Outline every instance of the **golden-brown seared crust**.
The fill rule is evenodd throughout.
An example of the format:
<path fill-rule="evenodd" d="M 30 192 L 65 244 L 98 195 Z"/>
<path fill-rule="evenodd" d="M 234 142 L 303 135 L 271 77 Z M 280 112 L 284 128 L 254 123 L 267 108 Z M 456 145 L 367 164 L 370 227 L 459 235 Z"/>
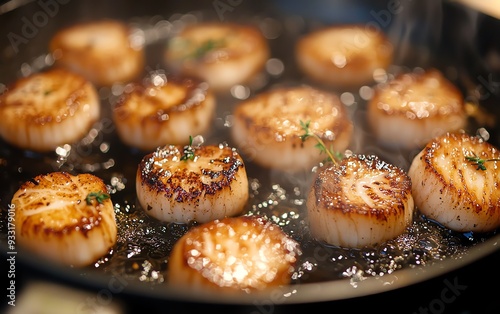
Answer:
<path fill-rule="evenodd" d="M 100 105 L 97 93 L 93 85 L 82 76 L 67 70 L 55 68 L 23 78 L 14 82 L 4 94 L 0 95 L 0 113 L 3 122 L 0 127 L 0 133 L 5 140 L 16 146 L 26 149 L 38 151 L 47 151 L 53 149 L 59 145 L 75 142 L 86 134 L 92 125 L 98 120 L 100 113 Z"/>
<path fill-rule="evenodd" d="M 498 185 L 500 181 L 500 161 L 494 161 L 500 159 L 500 153 L 498 149 L 479 137 L 457 132 L 449 132 L 430 141 L 425 147 L 414 159 L 410 167 L 409 173 L 414 184 L 413 191 L 416 206 L 422 213 L 449 228 L 456 231 L 463 232 L 473 231 L 478 232 L 488 232 L 500 227 L 500 190 Z M 478 158 L 484 160 L 484 170 L 478 169 L 478 163 L 466 157 Z"/>
<path fill-rule="evenodd" d="M 277 143 L 290 140 L 292 146 L 303 146 L 300 136 L 304 133 L 299 121 L 311 122 L 310 129 L 318 132 L 319 137 L 326 142 L 332 141 L 331 134 L 340 134 L 352 128 L 352 123 L 349 118 L 347 111 L 336 95 L 307 86 L 293 88 L 279 88 L 257 95 L 252 99 L 237 106 L 234 111 L 235 118 L 242 121 L 251 134 L 255 137 L 255 141 L 266 145 L 273 141 Z M 328 120 L 328 128 L 322 124 L 323 120 Z M 295 118 L 291 122 L 289 118 Z"/>
<path fill-rule="evenodd" d="M 193 291 L 206 290 L 230 292 L 251 292 L 289 284 L 291 280 L 291 275 L 301 253 L 300 245 L 285 233 L 276 225 L 262 218 L 254 216 L 242 216 L 212 221 L 192 228 L 175 244 L 168 263 L 168 279 L 171 284 L 191 287 Z"/>
<path fill-rule="evenodd" d="M 262 70 L 270 54 L 270 50 L 267 40 L 255 25 L 226 22 L 206 22 L 186 26 L 180 33 L 170 40 L 165 53 L 165 60 L 168 67 L 176 73 L 188 76 L 197 77 L 209 83 L 211 88 L 215 90 L 225 90 L 236 84 L 246 83 Z"/>
<path fill-rule="evenodd" d="M 139 201 L 146 213 L 160 220 L 180 222 L 188 222 L 194 220 L 202 222 L 234 215 L 241 213 L 249 196 L 247 175 L 245 166 L 241 157 L 236 150 L 225 145 L 206 145 L 194 148 L 194 160 L 182 160 L 184 153 L 184 147 L 180 146 L 170 145 L 159 147 L 156 151 L 145 156 L 140 163 L 137 172 L 137 180 L 136 187 Z"/>
<path fill-rule="evenodd" d="M 143 70 L 144 64 L 144 51 L 143 42 L 137 38 L 133 39 L 131 29 L 121 21 L 106 19 L 78 23 L 60 30 L 54 35 L 49 44 L 49 48 L 55 59 L 56 64 L 73 70 L 83 75 L 97 85 L 111 85 L 115 83 L 122 83 L 130 81 L 137 77 Z"/>
<path fill-rule="evenodd" d="M 57 262 L 77 266 L 82 266 L 90 264 L 106 253 L 116 243 L 117 233 L 113 204 L 109 198 L 99 202 L 94 199 L 90 199 L 90 204 L 86 201 L 90 193 L 107 193 L 107 187 L 101 179 L 91 174 L 82 174 L 74 175 L 64 172 L 53 172 L 37 176 L 21 185 L 12 198 L 12 204 L 16 212 L 16 235 L 20 245 Z"/>
<path fill-rule="evenodd" d="M 204 135 L 210 131 L 211 122 L 215 112 L 216 102 L 215 97 L 206 83 L 193 78 L 166 76 L 157 76 L 161 82 L 155 84 L 151 81 L 144 83 L 131 83 L 115 105 L 113 109 L 113 116 L 120 139 L 128 145 L 145 150 L 152 150 L 168 144 L 180 145 L 188 144 L 190 135 Z"/>
<path fill-rule="evenodd" d="M 447 79 L 443 75 L 441 72 L 435 69 L 430 69 L 425 71 L 413 72 L 399 74 L 396 78 L 387 82 L 378 85 L 370 102 L 376 109 L 387 115 L 404 115 L 408 120 L 419 119 L 423 119 L 436 116 L 458 115 L 465 115 L 465 110 L 463 96 L 459 89 Z"/>
<path fill-rule="evenodd" d="M 309 86 L 297 86 L 299 87 L 278 88 L 262 93 L 237 105 L 234 110 L 234 121 L 231 132 L 233 140 L 240 147 L 241 151 L 247 154 L 252 161 L 265 167 L 290 172 L 295 172 L 301 170 L 309 170 L 326 157 L 315 148 L 316 141 L 312 139 L 304 142 L 300 137 L 306 133 L 301 124 L 310 122 L 309 128 L 310 132 L 318 136 L 327 146 L 335 151 L 343 153 L 350 143 L 353 130 L 353 124 L 347 110 L 336 94 L 317 89 Z"/>
<path fill-rule="evenodd" d="M 414 204 L 411 193 L 412 183 L 407 174 L 401 169 L 383 161 L 373 155 L 354 155 L 343 159 L 339 163 L 321 170 L 314 181 L 309 194 L 307 202 L 311 232 L 318 239 L 334 245 L 350 247 L 359 247 L 375 245 L 394 238 L 403 233 L 407 226 L 412 222 Z"/>
<path fill-rule="evenodd" d="M 207 145 L 199 147 L 194 154 L 208 158 L 203 165 L 200 165 L 200 171 L 193 171 L 189 161 L 183 162 L 171 162 L 180 160 L 184 150 L 179 146 L 167 146 L 145 156 L 139 165 L 141 184 L 147 185 L 150 189 L 167 197 L 174 197 L 177 202 L 182 202 L 194 199 L 199 197 L 203 194 L 214 194 L 219 190 L 224 189 L 229 187 L 239 169 L 245 167 L 242 161 L 232 148 Z"/>
<path fill-rule="evenodd" d="M 358 87 L 364 84 L 371 84 L 374 80 L 373 75 L 375 70 L 386 70 L 393 60 L 393 47 L 384 33 L 363 25 L 354 24 L 352 25 L 336 25 L 327 27 L 307 33 L 297 41 L 295 54 L 298 66 L 303 72 L 314 80 L 321 83 L 341 88 L 349 88 Z"/>
<path fill-rule="evenodd" d="M 375 136 L 385 145 L 407 148 L 420 148 L 433 138 L 450 131 L 458 131 L 467 125 L 467 115 L 463 96 L 459 89 L 447 79 L 443 75 L 439 70 L 432 68 L 425 71 L 403 73 L 388 82 L 379 84 L 375 89 L 374 95 L 367 105 L 367 121 Z"/>
<path fill-rule="evenodd" d="M 323 203 L 329 210 L 340 211 L 346 215 L 350 213 L 364 215 L 374 219 L 387 221 L 391 215 L 403 215 L 406 208 L 404 201 L 411 192 L 411 181 L 403 170 L 385 162 L 371 155 L 367 156 L 360 155 L 344 158 L 337 167 L 331 167 L 319 173 L 314 182 L 315 199 L 317 203 Z M 361 184 L 363 191 L 363 195 L 356 192 Z M 372 201 L 367 203 L 367 198 Z"/>
<path fill-rule="evenodd" d="M 85 198 L 87 194 L 93 191 L 107 191 L 106 185 L 98 178 L 89 174 L 81 174 L 76 177 L 64 172 L 55 172 L 44 175 L 39 175 L 21 185 L 18 191 L 14 196 L 14 203 L 19 210 L 16 213 L 18 219 L 25 219 L 21 225 L 21 235 L 35 234 L 42 236 L 49 233 L 59 237 L 66 233 L 77 232 L 81 232 L 85 234 L 98 224 L 100 220 L 100 212 L 103 206 L 97 203 L 90 206 L 86 204 Z M 40 219 L 48 209 L 59 201 L 66 202 L 73 205 L 71 207 L 61 208 L 50 212 L 51 220 Z M 61 222 L 68 220 L 64 225 Z"/>

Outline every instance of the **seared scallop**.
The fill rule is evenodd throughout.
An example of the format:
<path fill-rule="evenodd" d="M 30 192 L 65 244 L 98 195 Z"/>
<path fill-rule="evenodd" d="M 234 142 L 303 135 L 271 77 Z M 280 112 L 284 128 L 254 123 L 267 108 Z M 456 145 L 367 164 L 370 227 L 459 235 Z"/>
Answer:
<path fill-rule="evenodd" d="M 414 203 L 412 195 L 412 183 L 405 171 L 372 155 L 352 155 L 331 166 L 322 169 L 315 178 L 307 198 L 306 206 L 311 234 L 318 240 L 336 246 L 354 248 L 379 245 L 404 233 L 407 227 L 411 224 L 414 210 Z"/>
<path fill-rule="evenodd" d="M 387 70 L 393 59 L 393 46 L 384 33 L 363 25 L 334 25 L 307 33 L 298 40 L 295 50 L 295 56 L 299 69 L 306 75 L 317 82 L 339 88 L 354 88 L 359 87 L 363 84 L 370 84 L 374 82 L 374 72 L 378 70 Z"/>
<path fill-rule="evenodd" d="M 81 174 L 73 175 L 63 172 L 54 172 L 37 176 L 21 185 L 13 196 L 11 205 L 15 210 L 16 241 L 20 246 L 56 263 L 77 267 L 83 267 L 91 264 L 109 252 L 116 243 L 117 235 L 117 228 L 113 204 L 107 192 L 107 187 L 101 179 L 91 174 Z"/>
<path fill-rule="evenodd" d="M 62 29 L 55 34 L 50 41 L 49 48 L 55 60 L 56 64 L 68 68 L 85 76 L 95 84 L 103 86 L 127 82 L 133 80 L 143 71 L 144 63 L 144 40 L 139 34 L 135 34 L 128 25 L 120 21 L 106 19 L 79 23 Z"/>
<path fill-rule="evenodd" d="M 125 92 L 114 107 L 113 117 L 119 136 L 123 142 L 130 146 L 149 151 L 168 144 L 181 145 L 189 144 L 189 135 L 196 134 L 205 134 L 209 133 L 216 106 L 216 100 L 207 83 L 190 78 L 184 78 L 168 77 L 164 75 L 157 75 L 152 79 L 143 84 L 134 83 L 128 85 Z"/>
<path fill-rule="evenodd" d="M 136 181 L 136 189 L 138 201 L 147 214 L 159 220 L 169 222 L 187 223 L 192 221 L 203 222 L 241 214 L 249 197 L 249 190 L 247 174 L 243 160 L 236 150 L 225 144 L 215 145 L 193 145 L 183 146 L 177 145 L 167 145 L 158 148 L 153 152 L 144 156 L 138 167 Z"/>
<path fill-rule="evenodd" d="M 0 134 L 4 140 L 17 147 L 28 150 L 43 152 L 53 150 L 59 145 L 70 144 L 79 140 L 87 133 L 100 116 L 100 105 L 98 95 L 92 83 L 80 75 L 63 69 L 52 69 L 45 72 L 38 73 L 19 79 L 4 93 L 0 97 L 0 115 L 2 119 L 0 126 Z"/>
<path fill-rule="evenodd" d="M 491 232 L 500 226 L 500 151 L 491 144 L 477 136 L 472 136 L 465 133 L 459 133 L 455 132 L 442 135 L 432 140 L 416 155 L 411 164 L 409 171 L 413 184 L 413 195 L 417 209 L 429 218 L 452 230 L 460 232 Z"/>
<path fill-rule="evenodd" d="M 230 293 L 239 292 L 253 292 L 289 284 L 291 280 L 291 275 L 301 252 L 299 244 L 285 233 L 280 227 L 260 217 L 252 216 L 240 216 L 213 221 L 191 228 L 174 246 L 168 261 L 168 282 L 173 285 L 188 287 L 194 291 L 202 291 Z"/>
<path fill-rule="evenodd" d="M 262 93 L 237 105 L 234 111 L 234 120 L 231 129 L 231 135 L 233 140 L 248 160 L 268 168 L 292 173 L 304 170 L 309 170 L 328 156 L 319 154 L 314 141 L 302 141 L 301 137 L 305 133 L 302 123 L 310 123 L 309 130 L 323 140 L 326 146 L 337 152 L 343 153 L 350 143 L 353 131 L 353 124 L 347 110 L 335 94 L 307 86 L 279 88 Z"/>
<path fill-rule="evenodd" d="M 420 149 L 433 138 L 449 131 L 458 131 L 466 126 L 468 118 L 463 97 L 458 88 L 443 76 L 441 72 L 435 69 L 430 69 L 423 72 L 415 72 L 405 73 L 386 83 L 381 83 L 375 90 L 374 95 L 367 105 L 367 119 L 370 129 L 381 144 L 387 147 L 410 149 Z"/>
<path fill-rule="evenodd" d="M 258 28 L 252 25 L 218 22 L 207 22 L 187 26 L 178 34 L 169 40 L 165 55 L 165 60 L 168 67 L 178 74 L 197 77 L 209 83 L 211 88 L 218 91 L 229 89 L 232 85 L 246 83 L 262 70 L 270 54 L 268 43 L 266 39 Z"/>

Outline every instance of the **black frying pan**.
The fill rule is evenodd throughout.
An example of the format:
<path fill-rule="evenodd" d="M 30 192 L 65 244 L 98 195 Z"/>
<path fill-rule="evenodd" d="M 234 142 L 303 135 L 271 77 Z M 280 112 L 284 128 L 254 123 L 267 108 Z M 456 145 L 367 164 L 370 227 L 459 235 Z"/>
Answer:
<path fill-rule="evenodd" d="M 47 1 L 51 6 L 42 1 L 7 1 L 1 7 L 1 55 L 0 89 L 22 75 L 21 69 L 41 70 L 45 66 L 39 57 L 47 53 L 48 40 L 57 30 L 76 22 L 104 18 L 116 18 L 155 31 L 155 25 L 159 20 L 175 21 L 192 14 L 201 19 L 222 19 L 260 23 L 269 17 L 284 28 L 282 34 L 271 42 L 273 53 L 284 62 L 286 69 L 284 77 L 271 79 L 264 89 L 275 84 L 304 82 L 296 68 L 289 48 L 297 35 L 326 24 L 352 22 L 375 23 L 392 38 L 398 52 L 395 66 L 399 68 L 426 67 L 438 67 L 458 85 L 470 101 L 478 101 L 491 116 L 500 117 L 498 102 L 500 93 L 498 56 L 499 44 L 492 34 L 500 28 L 498 20 L 454 3 L 426 1 L 408 4 L 398 12 L 387 15 L 389 1 L 314 1 L 300 4 L 281 1 L 214 1 L 208 2 L 184 1 L 180 2 L 129 1 L 113 2 L 76 1 Z M 431 228 L 447 246 L 458 243 L 456 247 L 442 248 L 445 259 L 426 258 L 420 266 L 407 259 L 398 270 L 360 279 L 340 275 L 350 263 L 368 267 L 362 252 L 326 248 L 308 239 L 306 234 L 296 230 L 301 225 L 299 219 L 286 222 L 285 230 L 292 233 L 307 247 L 304 261 L 313 257 L 313 249 L 320 248 L 333 256 L 344 254 L 349 256 L 348 262 L 338 267 L 328 263 L 318 265 L 315 269 L 293 282 L 291 286 L 272 291 L 273 297 L 268 293 L 236 296 L 197 294 L 156 281 L 145 282 L 138 280 L 138 272 L 130 271 L 130 263 L 149 260 L 158 271 L 165 272 L 169 251 L 184 228 L 170 225 L 167 232 L 148 237 L 140 233 L 141 226 L 134 226 L 125 242 L 120 242 L 113 260 L 96 268 L 77 269 L 62 267 L 34 256 L 16 246 L 17 259 L 29 268 L 72 285 L 109 290 L 110 284 L 120 283 L 122 288 L 117 293 L 147 298 L 227 304 L 252 304 L 269 302 L 283 304 L 305 303 L 345 299 L 381 293 L 423 282 L 468 265 L 498 251 L 497 244 L 500 238 L 495 232 L 486 235 L 450 234 L 434 224 Z M 26 153 L 0 141 L 1 215 L 1 238 L 2 252 L 9 252 L 7 245 L 7 209 L 13 193 L 21 183 L 38 174 L 54 170 L 52 155 Z M 134 217 L 144 218 L 135 204 L 133 185 L 135 167 L 142 156 L 120 143 L 114 132 L 107 132 L 100 140 L 110 142 L 112 148 L 107 156 L 93 155 L 87 159 L 77 156 L 67 164 L 77 173 L 82 163 L 114 158 L 117 166 L 111 170 L 95 172 L 108 183 L 114 175 L 123 175 L 129 182 L 123 191 L 113 196 L 115 201 L 130 204 Z M 168 34 L 159 40 L 150 42 L 148 48 L 148 69 L 162 67 L 161 54 Z M 250 164 L 249 170 L 269 187 L 281 179 L 277 175 Z M 129 261 L 120 259 L 130 245 L 140 246 L 145 254 Z M 236 100 L 227 95 L 220 95 L 221 104 L 218 114 L 224 117 Z M 491 143 L 500 146 L 500 133 L 497 125 L 490 125 Z M 410 156 L 400 158 L 385 155 L 407 168 Z M 304 179 L 298 176 L 279 183 L 289 187 Z M 226 138 L 220 128 L 214 135 L 213 141 Z M 159 222 L 148 221 L 148 227 L 163 229 Z M 277 211 L 288 209 L 289 203 L 284 203 Z M 105 99 L 105 106 L 110 105 L 114 99 Z M 271 211 L 261 213 L 271 217 Z"/>

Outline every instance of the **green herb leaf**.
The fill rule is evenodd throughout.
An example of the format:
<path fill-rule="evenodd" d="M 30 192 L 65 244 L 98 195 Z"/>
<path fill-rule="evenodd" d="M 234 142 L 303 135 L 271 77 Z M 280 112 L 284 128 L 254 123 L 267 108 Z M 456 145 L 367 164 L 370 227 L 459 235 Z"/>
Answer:
<path fill-rule="evenodd" d="M 87 195 L 86 200 L 87 205 L 91 205 L 93 204 L 93 200 L 95 200 L 100 204 L 101 204 L 106 200 L 110 198 L 110 195 L 101 191 L 97 191 L 99 192 L 91 192 Z"/>
<path fill-rule="evenodd" d="M 302 142 L 306 141 L 309 137 L 311 137 L 315 138 L 318 143 L 314 146 L 320 150 L 320 153 L 325 153 L 329 156 L 328 157 L 325 161 L 330 161 L 336 163 L 337 160 L 343 158 L 342 154 L 333 150 L 333 147 L 327 148 L 325 144 L 320 137 L 310 131 L 309 127 L 310 125 L 310 121 L 304 122 L 301 119 L 300 123 L 302 130 L 303 128 L 304 134 L 300 135 L 300 140 L 301 138 Z"/>
<path fill-rule="evenodd" d="M 225 43 L 224 39 L 209 39 L 193 48 L 191 53 L 190 53 L 185 57 L 188 58 L 195 59 L 199 59 L 203 57 L 209 52 L 216 49 L 223 47 Z M 195 45 L 192 42 L 191 45 Z"/>
<path fill-rule="evenodd" d="M 485 171 L 486 169 L 485 163 L 488 162 L 500 161 L 500 159 L 483 159 L 479 157 L 478 157 L 474 152 L 472 156 L 465 156 L 465 159 L 470 162 L 472 163 L 470 164 L 477 166 L 476 170 L 480 170 Z"/>
<path fill-rule="evenodd" d="M 195 156 L 194 151 L 195 153 L 195 150 L 192 145 L 193 143 L 193 137 L 191 136 L 189 136 L 189 145 L 184 146 L 183 151 L 183 155 L 181 156 L 181 160 L 185 161 L 190 160 L 194 160 Z"/>
<path fill-rule="evenodd" d="M 212 39 L 212 38 L 200 43 L 187 39 L 176 37 L 169 43 L 169 47 L 173 50 L 176 51 L 179 56 L 182 56 L 183 59 L 200 59 L 204 57 L 208 53 L 213 50 L 224 47 L 225 43 L 225 38 L 216 39 Z"/>

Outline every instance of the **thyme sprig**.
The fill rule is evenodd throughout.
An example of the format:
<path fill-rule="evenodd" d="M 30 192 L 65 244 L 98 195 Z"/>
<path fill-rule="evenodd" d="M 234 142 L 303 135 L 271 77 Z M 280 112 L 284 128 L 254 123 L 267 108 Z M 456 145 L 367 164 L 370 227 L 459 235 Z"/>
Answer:
<path fill-rule="evenodd" d="M 196 149 L 200 147 L 204 142 L 205 141 L 203 137 L 204 136 L 198 135 L 194 137 L 190 136 L 189 137 L 189 144 L 183 147 L 183 154 L 180 159 L 183 161 L 191 160 L 195 160 L 196 158 L 196 154 L 195 156 Z"/>
<path fill-rule="evenodd" d="M 190 160 L 194 160 L 195 156 L 195 150 L 193 146 L 193 137 L 191 136 L 189 136 L 189 144 L 183 147 L 183 154 L 180 159 L 184 161 Z"/>
<path fill-rule="evenodd" d="M 110 198 L 110 195 L 101 191 L 97 191 L 99 192 L 91 192 L 87 195 L 85 200 L 86 200 L 87 205 L 91 205 L 93 204 L 93 200 L 97 201 L 97 203 L 101 204 L 106 200 Z"/>
<path fill-rule="evenodd" d="M 470 156 L 465 156 L 466 160 L 470 162 L 471 162 L 471 164 L 477 167 L 476 170 L 480 170 L 485 171 L 486 169 L 485 163 L 488 162 L 500 161 L 500 159 L 483 159 L 479 157 L 474 153 L 471 153 L 474 155 Z"/>
<path fill-rule="evenodd" d="M 310 131 L 309 127 L 310 125 L 310 121 L 304 122 L 301 119 L 300 123 L 302 130 L 303 128 L 304 134 L 300 136 L 300 140 L 301 138 L 302 142 L 306 141 L 309 137 L 313 137 L 318 143 L 314 146 L 320 150 L 320 153 L 324 153 L 328 155 L 327 161 L 331 161 L 336 164 L 338 159 L 342 159 L 342 154 L 338 152 L 335 152 L 332 147 L 328 148 L 327 149 L 326 145 L 320 137 Z"/>
<path fill-rule="evenodd" d="M 170 47 L 182 56 L 182 59 L 187 59 L 198 60 L 202 58 L 211 51 L 224 47 L 225 43 L 225 38 L 215 39 L 211 38 L 199 43 L 200 42 L 195 42 L 189 39 L 175 38 L 169 43 Z"/>
<path fill-rule="evenodd" d="M 188 58 L 199 59 L 212 50 L 214 50 L 220 48 L 224 46 L 224 39 L 217 39 L 219 40 L 212 39 L 208 39 L 202 43 L 191 53 L 186 57 Z"/>

